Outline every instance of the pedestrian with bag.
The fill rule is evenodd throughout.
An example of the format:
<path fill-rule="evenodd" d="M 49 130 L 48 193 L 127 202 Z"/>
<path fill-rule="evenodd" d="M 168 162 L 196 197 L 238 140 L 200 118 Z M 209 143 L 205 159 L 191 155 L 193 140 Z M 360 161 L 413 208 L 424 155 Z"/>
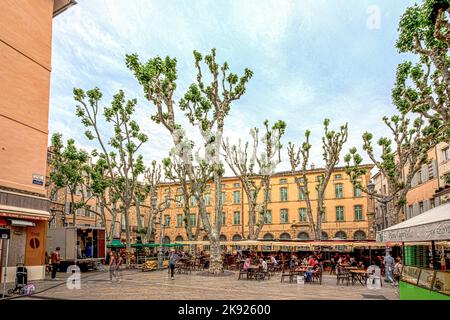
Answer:
<path fill-rule="evenodd" d="M 56 247 L 56 249 L 55 250 L 51 252 L 51 257 L 52 271 L 51 276 L 52 280 L 56 280 L 56 273 L 58 270 L 60 263 L 61 259 L 60 254 L 60 247 Z"/>

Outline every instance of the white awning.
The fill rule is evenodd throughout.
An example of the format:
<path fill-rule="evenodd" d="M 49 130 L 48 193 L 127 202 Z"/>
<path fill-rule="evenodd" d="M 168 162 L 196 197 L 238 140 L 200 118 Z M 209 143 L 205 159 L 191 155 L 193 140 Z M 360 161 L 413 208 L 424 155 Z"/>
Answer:
<path fill-rule="evenodd" d="M 404 241 L 402 242 L 415 241 L 450 240 L 450 203 L 447 203 L 429 210 L 417 216 L 383 230 L 377 234 L 377 241 L 385 242 L 396 241 Z"/>
<path fill-rule="evenodd" d="M 22 220 L 20 220 L 10 219 L 11 225 L 12 226 L 30 227 L 34 227 L 35 225 L 35 223 L 30 221 Z"/>

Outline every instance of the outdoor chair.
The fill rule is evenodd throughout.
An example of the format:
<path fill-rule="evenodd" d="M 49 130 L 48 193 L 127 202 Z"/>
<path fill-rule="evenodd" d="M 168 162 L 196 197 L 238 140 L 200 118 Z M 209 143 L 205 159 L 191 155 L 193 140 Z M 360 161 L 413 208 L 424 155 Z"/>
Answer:
<path fill-rule="evenodd" d="M 281 282 L 284 282 L 284 279 L 285 277 L 289 278 L 289 282 L 292 282 L 293 280 L 294 273 L 293 273 L 291 269 L 287 268 L 288 269 L 284 268 L 282 269 L 281 278 Z"/>
<path fill-rule="evenodd" d="M 322 284 L 322 277 L 323 271 L 323 267 L 322 267 L 312 275 L 311 283 L 315 282 L 317 280 L 318 283 L 321 284 Z"/>
<path fill-rule="evenodd" d="M 338 286 L 340 281 L 343 284 L 345 280 L 347 282 L 347 286 L 348 286 L 351 278 L 351 275 L 349 271 L 341 267 L 338 267 L 337 270 L 337 275 L 336 273 L 337 279 L 337 284 Z"/>

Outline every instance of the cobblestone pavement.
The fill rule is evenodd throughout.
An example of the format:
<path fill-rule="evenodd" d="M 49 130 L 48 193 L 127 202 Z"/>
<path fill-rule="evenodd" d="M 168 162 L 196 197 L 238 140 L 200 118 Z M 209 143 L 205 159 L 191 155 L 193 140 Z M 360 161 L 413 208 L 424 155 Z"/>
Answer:
<path fill-rule="evenodd" d="M 274 276 L 269 280 L 258 281 L 254 280 L 239 280 L 236 272 L 228 276 L 216 277 L 200 276 L 197 271 L 189 275 L 181 274 L 176 274 L 174 281 L 170 279 L 166 270 L 143 272 L 135 270 L 125 270 L 123 274 L 123 279 L 120 283 L 116 282 L 109 282 L 109 272 L 90 272 L 81 274 L 81 289 L 68 289 L 66 285 L 67 274 L 59 273 L 55 282 L 50 279 L 32 282 L 36 287 L 36 293 L 30 297 L 19 297 L 19 299 L 78 299 L 97 300 L 101 299 L 128 300 L 145 299 L 156 300 L 160 299 L 167 300 L 203 300 L 210 299 L 214 300 L 247 299 L 256 300 L 260 299 L 303 300 L 320 299 L 331 300 L 367 300 L 379 299 L 398 300 L 395 290 L 388 284 L 384 283 L 382 288 L 377 290 L 371 290 L 359 283 L 347 285 L 336 285 L 336 276 L 324 274 L 322 285 L 315 283 L 302 285 L 288 282 L 281 283 L 279 273 Z"/>

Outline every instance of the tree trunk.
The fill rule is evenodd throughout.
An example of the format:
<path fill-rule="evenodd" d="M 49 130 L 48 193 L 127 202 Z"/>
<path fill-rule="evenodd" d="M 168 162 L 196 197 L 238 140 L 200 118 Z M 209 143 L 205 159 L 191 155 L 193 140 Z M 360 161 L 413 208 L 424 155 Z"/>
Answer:
<path fill-rule="evenodd" d="M 123 213 L 125 221 L 125 225 L 126 231 L 125 229 L 126 241 L 126 248 L 127 256 L 126 263 L 127 269 L 130 265 L 130 262 L 131 244 L 130 234 L 129 225 L 128 208 L 129 207 L 125 206 L 123 208 Z"/>
<path fill-rule="evenodd" d="M 155 225 L 155 215 L 156 215 L 153 209 L 150 209 L 150 214 L 147 226 L 146 242 L 149 243 L 152 239 L 154 242 L 155 237 L 154 236 L 156 230 Z"/>
<path fill-rule="evenodd" d="M 73 220 L 72 219 L 73 225 L 74 226 L 76 226 L 76 213 L 74 209 L 74 195 L 72 191 L 71 192 L 71 205 L 70 207 Z"/>
<path fill-rule="evenodd" d="M 135 197 L 136 215 L 137 224 L 138 230 L 141 230 L 143 227 L 143 225 L 141 216 L 140 211 L 140 204 L 137 198 L 139 197 Z"/>
<path fill-rule="evenodd" d="M 210 237 L 210 258 L 209 273 L 216 274 L 224 273 L 223 272 L 223 264 L 221 251 L 221 247 L 219 239 L 219 236 L 215 229 L 213 230 Z"/>
<path fill-rule="evenodd" d="M 115 203 L 111 209 L 111 213 L 112 219 L 111 224 L 109 238 L 111 242 L 115 235 L 116 225 L 116 220 L 117 212 Z"/>

